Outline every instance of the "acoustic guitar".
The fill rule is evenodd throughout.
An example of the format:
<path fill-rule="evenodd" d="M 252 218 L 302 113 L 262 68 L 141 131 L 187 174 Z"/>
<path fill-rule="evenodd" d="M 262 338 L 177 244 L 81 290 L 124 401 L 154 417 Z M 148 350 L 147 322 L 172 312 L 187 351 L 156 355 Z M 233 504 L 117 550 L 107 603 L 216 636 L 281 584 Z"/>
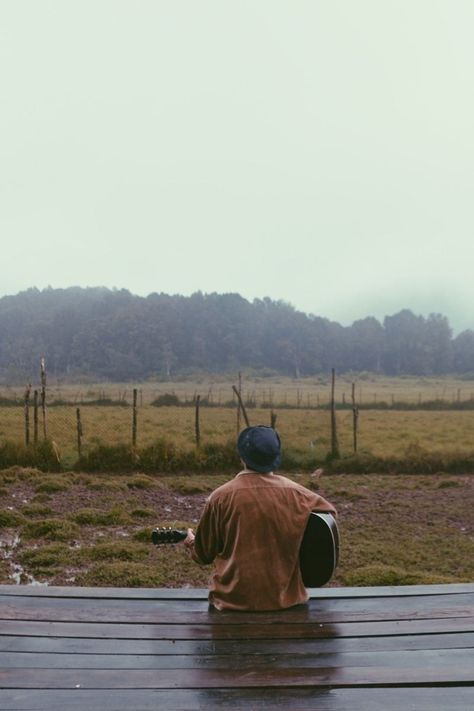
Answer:
<path fill-rule="evenodd" d="M 306 587 L 320 587 L 329 582 L 337 566 L 339 558 L 339 534 L 336 520 L 332 514 L 320 512 L 318 513 L 312 512 L 308 520 L 300 549 L 299 559 L 303 582 Z M 152 541 L 155 545 L 177 543 L 184 540 L 187 535 L 187 531 L 168 528 L 157 528 L 152 533 Z"/>

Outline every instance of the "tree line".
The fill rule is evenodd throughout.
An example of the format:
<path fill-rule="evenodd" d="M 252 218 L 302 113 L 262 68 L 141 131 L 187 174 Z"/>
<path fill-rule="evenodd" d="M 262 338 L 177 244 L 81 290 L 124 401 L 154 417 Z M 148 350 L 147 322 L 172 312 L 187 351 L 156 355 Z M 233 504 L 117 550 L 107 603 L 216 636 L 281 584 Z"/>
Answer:
<path fill-rule="evenodd" d="M 417 315 L 407 309 L 385 317 L 382 323 L 372 316 L 361 319 L 346 327 L 320 316 L 302 313 L 284 301 L 266 298 L 249 301 L 238 294 L 195 293 L 189 297 L 156 293 L 141 297 L 124 290 L 73 287 L 66 289 L 31 289 L 0 299 L 0 372 L 4 380 L 34 377 L 41 357 L 45 357 L 50 375 L 61 376 L 89 375 L 99 378 L 121 380 L 179 376 L 198 371 L 217 373 L 248 369 L 264 373 L 280 373 L 296 377 L 327 372 L 333 367 L 340 372 L 367 371 L 389 375 L 434 375 L 452 373 L 474 373 L 474 330 L 466 330 L 454 338 L 447 318 L 441 314 Z"/>

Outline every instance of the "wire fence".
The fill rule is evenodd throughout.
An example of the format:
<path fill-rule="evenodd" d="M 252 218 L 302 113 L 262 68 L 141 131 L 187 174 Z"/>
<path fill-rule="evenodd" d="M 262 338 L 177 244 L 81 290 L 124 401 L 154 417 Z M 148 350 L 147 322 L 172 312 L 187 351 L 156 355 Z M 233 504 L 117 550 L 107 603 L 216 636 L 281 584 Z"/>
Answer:
<path fill-rule="evenodd" d="M 32 448 L 45 440 L 52 441 L 62 466 L 75 466 L 80 459 L 102 446 L 124 445 L 136 451 L 164 439 L 182 452 L 208 445 L 226 445 L 234 442 L 245 423 L 274 425 L 279 432 L 285 449 L 295 452 L 306 461 L 322 461 L 329 455 L 345 456 L 363 452 L 381 456 L 403 456 L 414 451 L 469 454 L 474 437 L 474 393 L 470 383 L 457 380 L 364 380 L 362 374 L 356 382 L 349 375 L 325 377 L 298 381 L 280 379 L 253 381 L 243 379 L 240 372 L 234 383 L 202 381 L 146 384 L 142 387 L 132 387 L 128 384 L 101 384 L 86 386 L 47 384 L 45 364 L 42 358 L 40 366 L 40 384 L 38 389 L 5 387 L 0 391 L 0 444 L 11 443 Z"/>
<path fill-rule="evenodd" d="M 54 441 L 63 465 L 72 467 L 79 458 L 101 445 L 125 445 L 141 449 L 163 438 L 181 450 L 189 450 L 203 445 L 235 442 L 238 433 L 245 425 L 243 413 L 233 404 L 206 406 L 201 400 L 199 409 L 194 402 L 182 405 L 155 406 L 141 403 L 138 391 L 135 405 L 124 400 L 119 404 L 103 405 L 83 403 L 38 407 L 35 414 L 34 407 L 21 405 L 0 407 L 0 445 L 6 442 L 34 445 L 46 438 Z M 428 452 L 465 453 L 471 452 L 474 439 L 474 410 L 425 411 L 419 410 L 404 411 L 367 409 L 358 412 L 358 451 L 383 456 L 403 456 L 407 451 L 417 447 Z M 313 409 L 305 407 L 279 407 L 275 404 L 273 408 L 252 406 L 245 409 L 251 424 L 273 424 L 280 434 L 284 448 L 301 453 L 306 458 L 323 460 L 331 450 L 331 413 L 329 409 Z M 354 452 L 354 421 L 352 409 L 341 409 L 336 412 L 337 433 L 341 455 L 348 456 Z"/>

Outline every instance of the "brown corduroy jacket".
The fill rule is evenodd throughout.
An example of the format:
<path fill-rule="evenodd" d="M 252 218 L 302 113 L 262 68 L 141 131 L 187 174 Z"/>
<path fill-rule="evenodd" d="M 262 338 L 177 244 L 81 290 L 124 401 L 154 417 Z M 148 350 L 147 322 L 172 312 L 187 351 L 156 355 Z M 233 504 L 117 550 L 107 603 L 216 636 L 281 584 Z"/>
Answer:
<path fill-rule="evenodd" d="M 306 602 L 308 595 L 302 580 L 299 564 L 299 550 L 310 511 L 324 511 L 336 514 L 335 508 L 321 496 L 283 476 L 271 473 L 265 474 L 244 470 L 233 479 L 217 489 L 210 495 L 197 528 L 192 554 L 195 561 L 201 564 L 216 564 L 210 583 L 209 601 L 218 609 L 249 610 L 271 610 L 282 609 Z"/>

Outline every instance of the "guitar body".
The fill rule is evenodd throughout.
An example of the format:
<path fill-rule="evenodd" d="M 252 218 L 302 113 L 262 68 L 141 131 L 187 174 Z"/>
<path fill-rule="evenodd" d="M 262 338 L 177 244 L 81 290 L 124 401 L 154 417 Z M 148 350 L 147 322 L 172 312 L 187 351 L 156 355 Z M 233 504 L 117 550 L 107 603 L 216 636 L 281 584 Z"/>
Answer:
<path fill-rule="evenodd" d="M 339 537 L 337 525 L 333 516 L 328 513 L 316 513 L 312 512 L 309 517 L 300 549 L 300 566 L 303 580 L 305 587 L 320 587 L 326 584 L 332 576 L 338 563 L 339 553 Z M 152 542 L 157 545 L 162 544 L 176 543 L 185 539 L 187 535 L 186 531 L 168 528 L 162 528 L 152 531 Z"/>
<path fill-rule="evenodd" d="M 300 566 L 303 580 L 305 587 L 320 587 L 328 583 L 337 566 L 339 557 L 339 534 L 335 518 L 329 513 L 318 513 L 312 512 L 309 517 L 300 550 Z"/>

